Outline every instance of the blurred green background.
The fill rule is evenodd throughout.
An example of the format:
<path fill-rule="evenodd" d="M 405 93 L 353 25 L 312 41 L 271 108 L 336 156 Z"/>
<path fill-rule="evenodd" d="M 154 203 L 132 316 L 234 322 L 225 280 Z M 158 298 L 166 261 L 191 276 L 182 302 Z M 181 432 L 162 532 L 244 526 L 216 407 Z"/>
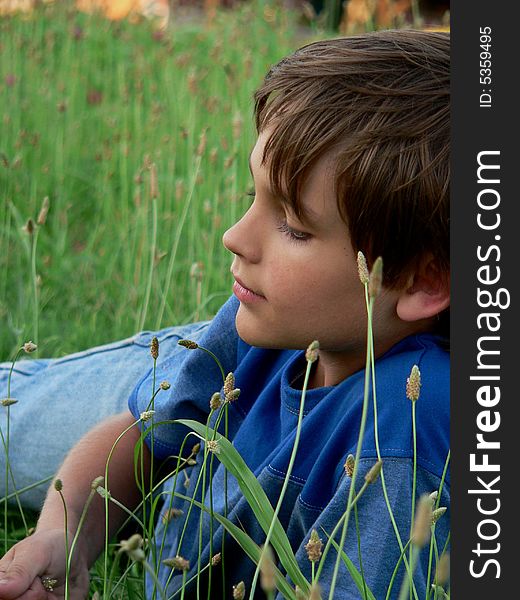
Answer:
<path fill-rule="evenodd" d="M 230 2 L 172 3 L 169 21 L 144 18 L 134 12 L 129 19 L 109 20 L 100 12 L 80 13 L 73 2 L 38 3 L 32 10 L 7 15 L 6 0 L 0 2 L 0 82 L 0 360 L 8 360 L 23 342 L 31 339 L 39 344 L 38 356 L 58 356 L 131 335 L 140 329 L 153 329 L 211 317 L 231 293 L 230 256 L 220 243 L 223 232 L 245 211 L 250 180 L 246 159 L 255 139 L 252 115 L 252 94 L 271 65 L 306 42 L 329 36 L 382 26 L 374 8 L 355 17 L 356 2 L 350 0 L 350 16 L 341 2 Z M 391 26 L 427 25 L 416 2 L 408 2 L 402 13 L 392 15 Z M 434 16 L 438 25 L 447 22 L 442 2 Z M 40 212 L 46 197 L 49 208 L 47 216 Z"/>

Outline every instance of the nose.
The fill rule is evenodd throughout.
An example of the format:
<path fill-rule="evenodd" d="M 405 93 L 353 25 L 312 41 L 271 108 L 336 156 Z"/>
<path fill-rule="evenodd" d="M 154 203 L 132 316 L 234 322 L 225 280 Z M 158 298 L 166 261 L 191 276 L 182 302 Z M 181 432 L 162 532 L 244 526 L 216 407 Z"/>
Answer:
<path fill-rule="evenodd" d="M 252 206 L 243 216 L 243 217 L 225 232 L 222 239 L 223 245 L 232 253 L 250 262 L 255 263 L 260 261 L 260 254 L 259 225 L 252 210 Z"/>

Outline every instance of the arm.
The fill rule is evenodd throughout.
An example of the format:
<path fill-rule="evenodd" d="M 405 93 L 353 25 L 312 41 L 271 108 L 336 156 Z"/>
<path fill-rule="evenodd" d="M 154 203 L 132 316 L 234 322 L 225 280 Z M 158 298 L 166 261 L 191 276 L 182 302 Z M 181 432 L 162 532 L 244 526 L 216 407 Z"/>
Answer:
<path fill-rule="evenodd" d="M 64 521 L 63 502 L 53 486 L 48 493 L 35 533 L 12 548 L 0 562 L 0 579 L 8 580 L 0 583 L 0 598 L 7 600 L 14 598 L 25 598 L 25 593 L 36 592 L 42 593 L 43 589 L 39 576 L 47 575 L 59 581 L 55 589 L 56 597 L 62 597 L 64 590 L 65 566 Z M 69 537 L 69 544 L 78 527 L 78 523 L 94 479 L 105 473 L 106 460 L 114 442 L 121 433 L 136 421 L 127 411 L 105 421 L 86 434 L 71 451 L 57 474 L 63 485 L 62 492 L 67 506 Z M 72 598 L 84 598 L 88 590 L 88 568 L 96 559 L 103 547 L 105 527 L 104 501 L 97 493 L 91 504 L 76 547 L 71 574 Z M 130 428 L 119 442 L 112 456 L 109 468 L 109 488 L 113 496 L 129 508 L 135 507 L 140 498 L 134 479 L 133 463 L 134 447 L 141 434 L 137 426 Z M 110 536 L 115 532 L 124 519 L 124 512 L 110 505 Z M 145 471 L 149 473 L 149 453 L 145 444 Z"/>

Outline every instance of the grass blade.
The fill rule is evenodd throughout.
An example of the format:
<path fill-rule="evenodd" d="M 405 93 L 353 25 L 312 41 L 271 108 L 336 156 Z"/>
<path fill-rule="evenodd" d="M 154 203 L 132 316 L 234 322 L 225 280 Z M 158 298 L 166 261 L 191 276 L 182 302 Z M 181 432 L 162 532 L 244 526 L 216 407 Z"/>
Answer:
<path fill-rule="evenodd" d="M 202 439 L 206 439 L 206 435 L 218 442 L 220 451 L 217 457 L 231 474 L 236 478 L 241 490 L 254 513 L 262 529 L 267 533 L 274 515 L 274 510 L 265 492 L 238 452 L 233 446 L 229 440 L 198 422 L 191 420 L 177 420 L 176 422 L 185 425 L 197 433 Z M 277 518 L 272 534 L 271 543 L 281 562 L 291 579 L 296 584 L 307 594 L 310 589 L 309 583 L 303 575 L 299 567 L 286 534 L 280 522 Z"/>
<path fill-rule="evenodd" d="M 359 571 L 351 560 L 343 550 L 341 550 L 340 555 L 352 578 L 362 597 L 364 597 L 366 591 L 366 598 L 369 600 L 376 600 L 374 595 L 368 586 L 363 580 L 363 578 Z M 333 539 L 331 539 L 331 542 L 337 551 L 339 551 L 339 546 L 337 542 Z M 325 531 L 325 535 L 329 536 Z"/>

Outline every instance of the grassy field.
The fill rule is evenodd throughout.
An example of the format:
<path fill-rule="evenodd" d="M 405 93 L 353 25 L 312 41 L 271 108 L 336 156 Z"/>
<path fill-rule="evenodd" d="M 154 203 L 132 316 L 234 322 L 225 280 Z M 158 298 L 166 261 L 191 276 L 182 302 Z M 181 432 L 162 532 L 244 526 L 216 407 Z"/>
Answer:
<path fill-rule="evenodd" d="M 150 22 L 113 22 L 79 13 L 65 2 L 39 7 L 33 14 L 0 19 L 0 360 L 10 360 L 27 339 L 38 343 L 38 356 L 59 356 L 150 329 L 207 318 L 215 314 L 231 292 L 230 255 L 221 244 L 222 233 L 245 211 L 250 181 L 247 159 L 255 138 L 252 116 L 252 94 L 271 65 L 307 41 L 326 34 L 297 31 L 295 16 L 261 0 L 242 4 L 238 9 L 219 13 L 210 22 L 202 18 L 160 31 Z M 206 442 L 201 454 L 211 473 L 210 442 L 227 470 L 244 484 L 242 491 L 276 551 L 292 581 L 308 593 L 318 580 L 305 581 L 287 540 L 279 532 L 270 537 L 283 499 L 283 492 L 274 511 L 253 473 L 235 468 L 241 459 L 230 442 L 198 423 L 192 426 Z M 143 598 L 144 553 L 138 564 L 112 547 L 92 568 L 90 597 Z M 0 532 L 4 548 L 25 537 L 37 516 L 10 508 L 1 500 Z M 447 548 L 436 548 L 432 508 L 439 510 L 438 500 L 423 498 L 427 529 L 433 534 L 429 546 L 431 571 Z M 154 536 L 150 497 L 144 498 L 143 526 L 141 544 Z M 241 547 L 258 563 L 261 550 L 239 529 Z M 354 497 L 350 494 L 342 526 L 343 542 L 351 511 L 359 539 Z M 365 580 L 339 553 L 335 570 L 343 559 L 361 593 Z M 285 597 L 296 600 L 296 592 L 281 575 L 277 584 Z M 410 541 L 408 576 L 404 581 L 413 588 L 414 544 Z M 374 349 L 367 348 L 367 374 L 373 366 Z M 312 361 L 309 357 L 303 386 L 306 391 Z M 9 426 L 2 443 L 9 457 Z M 449 598 L 440 587 L 430 598 Z M 357 447 L 362 448 L 364 426 L 362 420 Z M 218 423 L 228 408 L 225 402 L 219 409 Z M 366 385 L 363 412 L 369 404 Z M 405 585 L 400 597 L 411 598 Z M 370 324 L 373 299 L 367 305 Z M 324 552 L 335 550 L 327 540 Z M 352 491 L 358 469 L 353 467 Z M 303 415 L 303 391 L 298 430 Z"/>
<path fill-rule="evenodd" d="M 221 245 L 221 235 L 244 209 L 249 179 L 247 156 L 253 144 L 252 95 L 269 66 L 303 42 L 296 41 L 290 16 L 264 2 L 251 2 L 237 10 L 219 14 L 215 20 L 179 25 L 162 32 L 146 21 L 134 25 L 82 14 L 62 3 L 41 8 L 30 15 L 0 20 L 0 267 L 0 360 L 8 360 L 20 344 L 31 338 L 39 344 L 39 356 L 58 356 L 136 333 L 140 329 L 153 329 L 212 316 L 230 293 L 229 254 Z M 27 219 L 36 221 L 45 196 L 50 206 L 45 224 L 27 232 Z M 157 195 L 150 190 L 152 171 L 156 171 Z"/>

